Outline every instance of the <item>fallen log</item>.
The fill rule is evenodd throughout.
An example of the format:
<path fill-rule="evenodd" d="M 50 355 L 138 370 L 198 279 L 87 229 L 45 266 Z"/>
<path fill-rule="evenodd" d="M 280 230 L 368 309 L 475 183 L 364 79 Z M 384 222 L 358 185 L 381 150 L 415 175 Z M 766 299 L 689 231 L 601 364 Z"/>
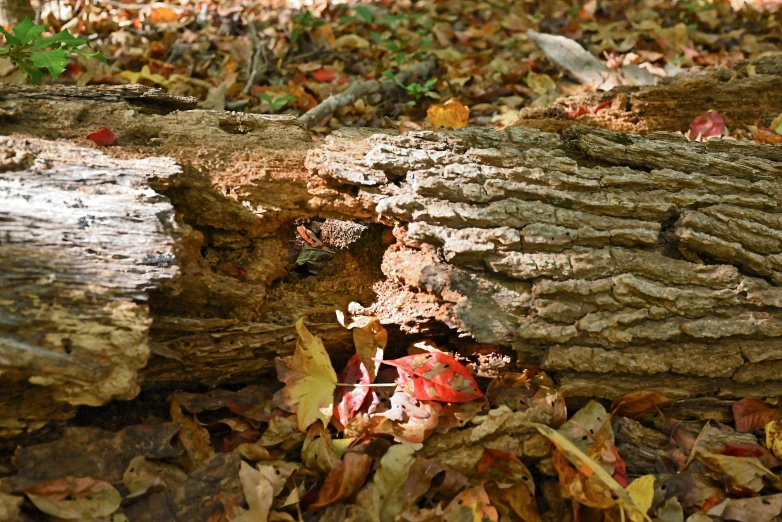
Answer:
<path fill-rule="evenodd" d="M 754 61 L 741 60 L 731 69 L 723 68 L 694 70 L 685 72 L 654 85 L 640 86 L 620 86 L 604 92 L 593 92 L 561 98 L 548 107 L 522 108 L 516 125 L 532 127 L 549 132 L 560 132 L 573 124 L 584 124 L 627 133 L 645 133 L 657 131 L 686 132 L 693 118 L 710 110 L 718 111 L 724 118 L 728 129 L 742 129 L 749 125 L 768 125 L 777 114 L 782 103 L 782 57 L 768 56 Z M 606 107 L 595 114 L 584 114 L 573 119 L 567 114 L 586 108 L 595 108 L 607 102 Z"/>
<path fill-rule="evenodd" d="M 115 174 L 134 164 L 133 178 L 168 199 L 178 223 L 161 236 L 162 214 L 146 212 L 132 227 L 106 233 L 156 231 L 148 245 L 169 245 L 173 260 L 163 273 L 136 273 L 145 259 L 128 237 L 118 238 L 104 251 L 125 257 L 128 271 L 105 265 L 117 280 L 104 313 L 122 305 L 134 309 L 135 347 L 148 345 L 153 355 L 144 368 L 142 355 L 125 364 L 128 384 L 120 391 L 95 377 L 87 397 L 68 392 L 82 376 L 29 380 L 44 357 L 32 357 L 26 366 L 12 360 L 13 347 L 0 345 L 0 386 L 5 397 L 26 409 L 1 409 L 6 434 L 39 425 L 56 405 L 62 419 L 73 413 L 73 406 L 132 396 L 140 378 L 149 388 L 240 383 L 273 375 L 273 357 L 290 353 L 295 343 L 294 321 L 306 315 L 311 331 L 323 338 L 337 367 L 352 352 L 352 335 L 334 321 L 334 310 L 376 315 L 392 330 L 390 352 L 401 351 L 414 336 L 436 337 L 456 348 L 477 342 L 487 349 L 514 348 L 522 363 L 535 363 L 558 376 L 565 396 L 614 398 L 631 389 L 661 390 L 672 398 L 702 395 L 726 398 L 780 394 L 782 355 L 782 217 L 779 210 L 782 148 L 721 140 L 693 144 L 674 134 L 637 136 L 580 126 L 570 127 L 562 136 L 520 126 L 503 131 L 475 128 L 446 132 L 416 131 L 401 135 L 381 129 L 345 129 L 316 144 L 294 118 L 178 109 L 188 102 L 141 88 L 99 88 L 92 92 L 0 86 L 0 135 L 32 158 L 8 167 L 0 177 L 26 191 L 42 183 L 41 161 L 55 161 L 42 152 L 49 143 L 29 136 L 75 140 L 54 178 L 86 168 L 100 157 L 107 189 L 120 185 Z M 71 362 L 76 357 L 51 339 L 58 326 L 32 322 L 27 328 L 2 325 L 21 343 Z M 319 240 L 334 251 L 315 275 L 296 260 L 305 246 L 299 226 L 321 233 Z M 10 267 L 21 270 L 33 256 L 45 257 L 30 226 Z M 106 125 L 118 136 L 116 146 L 97 151 L 84 136 Z M 90 244 L 73 242 L 68 267 L 87 282 L 80 255 L 89 257 Z M 2 305 L 10 310 L 25 299 L 23 290 L 5 283 Z M 119 364 L 111 351 L 89 353 L 104 372 Z M 25 208 L 2 206 L 0 226 L 17 223 Z M 112 340 L 123 328 L 110 313 L 101 333 Z M 151 157 L 168 158 L 148 172 L 138 160 Z M 31 313 L 41 315 L 49 304 L 44 299 L 27 305 Z M 73 329 L 83 328 L 88 320 L 71 313 Z M 2 242 L 0 255 L 8 257 L 12 244 Z M 62 218 L 62 232 L 73 224 Z"/>

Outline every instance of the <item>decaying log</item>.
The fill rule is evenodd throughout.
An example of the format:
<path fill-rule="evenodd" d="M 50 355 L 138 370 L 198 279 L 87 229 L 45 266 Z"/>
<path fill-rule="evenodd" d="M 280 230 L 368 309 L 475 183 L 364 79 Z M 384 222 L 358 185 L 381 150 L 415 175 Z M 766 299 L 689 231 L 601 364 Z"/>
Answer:
<path fill-rule="evenodd" d="M 782 57 L 769 56 L 753 61 L 740 61 L 731 69 L 705 69 L 685 72 L 652 86 L 620 86 L 604 92 L 597 92 L 561 98 L 548 107 L 525 108 L 520 111 L 518 125 L 533 127 L 549 132 L 557 132 L 575 124 L 585 124 L 622 132 L 643 133 L 658 131 L 687 131 L 693 118 L 709 110 L 714 110 L 723 115 L 727 126 L 730 130 L 756 124 L 767 125 L 777 115 L 782 104 Z M 584 108 L 594 108 L 606 101 L 611 104 L 595 114 L 585 114 L 574 120 L 568 117 L 568 112 Z"/>
<path fill-rule="evenodd" d="M 352 335 L 333 320 L 336 309 L 375 314 L 390 328 L 407 334 L 437 336 L 458 345 L 467 341 L 514 348 L 523 362 L 535 362 L 557 375 L 567 396 L 614 398 L 628 390 L 660 389 L 670 396 L 707 395 L 723 398 L 780 394 L 782 381 L 776 369 L 782 364 L 782 217 L 779 212 L 782 148 L 719 140 L 693 144 L 672 133 L 641 137 L 576 125 L 559 136 L 520 126 L 502 131 L 474 128 L 448 132 L 417 131 L 402 135 L 377 129 L 345 129 L 316 144 L 294 118 L 205 111 L 174 111 L 188 100 L 176 100 L 167 109 L 164 95 L 138 96 L 144 89 L 108 88 L 99 97 L 74 96 L 50 87 L 31 97 L 0 86 L 0 132 L 19 144 L 23 134 L 75 140 L 120 166 L 132 158 L 169 157 L 147 186 L 167 198 L 177 213 L 173 252 L 177 275 L 132 294 L 147 293 L 152 326 L 137 338 L 155 354 L 141 373 L 147 387 L 247 382 L 273 373 L 273 356 L 290 353 L 296 340 L 292 325 L 302 315 L 326 344 L 337 367 L 352 351 Z M 344 226 L 345 241 L 330 243 L 336 253 L 315 276 L 294 262 L 304 243 L 296 229 L 326 219 L 356 222 L 368 227 Z M 67 395 L 64 380 L 45 388 L 20 382 L 2 347 L 0 384 L 19 404 L 27 395 L 37 405 L 41 389 Z M 98 153 L 84 135 L 108 125 L 118 136 L 117 144 Z M 35 161 L 30 168 L 12 167 L 2 174 L 26 189 L 38 180 Z M 47 329 L 18 331 L 18 340 L 38 348 Z M 25 417 L 13 411 L 4 422 L 20 427 L 49 416 Z M 94 397 L 123 396 L 97 383 Z M 399 344 L 390 348 L 401 353 L 411 337 L 391 335 Z M 20 298 L 11 287 L 10 306 Z"/>
<path fill-rule="evenodd" d="M 137 161 L 117 160 L 92 150 L 60 142 L 5 137 L 0 140 L 2 155 L 0 170 L 0 326 L 0 364 L 4 392 L 0 394 L 0 432 L 24 427 L 25 419 L 58 419 L 74 410 L 67 405 L 101 405 L 114 398 L 131 399 L 139 393 L 138 370 L 145 366 L 148 358 L 149 311 L 145 303 L 150 289 L 174 274 L 173 257 L 174 210 L 169 202 L 149 189 L 149 177 L 165 178 L 179 172 L 171 158 L 151 158 Z M 28 382 L 42 387 L 30 388 Z"/>

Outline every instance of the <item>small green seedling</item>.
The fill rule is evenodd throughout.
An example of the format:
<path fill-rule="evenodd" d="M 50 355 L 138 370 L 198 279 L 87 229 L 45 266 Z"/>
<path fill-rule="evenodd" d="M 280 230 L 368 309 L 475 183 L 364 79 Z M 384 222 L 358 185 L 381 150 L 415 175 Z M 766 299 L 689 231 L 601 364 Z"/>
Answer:
<path fill-rule="evenodd" d="M 260 93 L 259 98 L 269 104 L 269 105 L 275 113 L 282 109 L 290 102 L 297 99 L 295 96 L 289 94 L 274 98 L 265 93 Z"/>
<path fill-rule="evenodd" d="M 401 88 L 405 90 L 407 94 L 413 100 L 407 101 L 408 105 L 414 105 L 420 98 L 429 94 L 436 83 L 438 79 L 434 78 L 430 79 L 423 84 L 415 82 L 406 85 L 395 80 L 393 72 L 384 70 L 383 75 L 394 81 Z"/>
<path fill-rule="evenodd" d="M 291 41 L 295 44 L 302 33 L 302 29 L 307 29 L 311 30 L 323 25 L 327 22 L 318 18 L 313 12 L 307 10 L 293 16 L 294 27 L 291 33 Z"/>
<path fill-rule="evenodd" d="M 0 57 L 6 57 L 19 67 L 19 69 L 29 75 L 33 84 L 40 84 L 42 79 L 44 70 L 48 71 L 52 78 L 56 78 L 64 72 L 69 62 L 69 55 L 73 53 L 89 58 L 93 58 L 105 62 L 107 57 L 98 52 L 89 52 L 78 48 L 87 44 L 87 40 L 78 38 L 64 30 L 52 36 L 43 37 L 42 34 L 48 26 L 35 24 L 28 17 L 21 22 L 10 33 L 0 26 L 0 31 L 6 38 L 7 46 L 0 49 Z"/>

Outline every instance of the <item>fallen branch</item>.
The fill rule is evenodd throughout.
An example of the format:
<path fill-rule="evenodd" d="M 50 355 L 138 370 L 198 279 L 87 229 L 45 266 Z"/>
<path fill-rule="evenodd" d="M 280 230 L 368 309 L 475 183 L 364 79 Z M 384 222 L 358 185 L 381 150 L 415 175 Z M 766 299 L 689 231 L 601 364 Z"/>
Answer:
<path fill-rule="evenodd" d="M 435 69 L 436 63 L 434 59 L 430 59 L 414 65 L 404 71 L 399 72 L 392 80 L 371 80 L 353 84 L 344 92 L 331 96 L 321 103 L 300 117 L 298 121 L 308 129 L 324 119 L 342 107 L 354 104 L 359 99 L 375 93 L 387 94 L 398 88 L 398 84 L 406 84 L 411 77 L 422 78 L 430 76 Z"/>

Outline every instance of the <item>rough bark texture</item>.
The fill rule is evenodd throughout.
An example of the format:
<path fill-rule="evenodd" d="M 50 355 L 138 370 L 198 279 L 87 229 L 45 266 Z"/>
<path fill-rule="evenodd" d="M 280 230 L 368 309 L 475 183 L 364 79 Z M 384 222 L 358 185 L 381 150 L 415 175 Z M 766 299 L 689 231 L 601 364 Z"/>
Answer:
<path fill-rule="evenodd" d="M 114 398 L 131 399 L 139 392 L 138 370 L 145 366 L 148 358 L 149 311 L 145 303 L 149 290 L 175 274 L 173 254 L 174 211 L 170 203 L 149 189 L 149 178 L 171 176 L 180 170 L 170 158 L 151 158 L 134 162 L 113 159 L 98 152 L 61 142 L 4 137 L 0 139 L 0 266 L 0 363 L 3 391 L 0 395 L 0 431 L 12 432 L 24 425 L 24 419 L 57 419 L 73 410 L 66 405 L 101 405 Z M 31 389 L 26 382 L 39 386 Z"/>
<path fill-rule="evenodd" d="M 521 109 L 519 124 L 551 132 L 559 131 L 573 124 L 585 124 L 623 132 L 644 133 L 655 131 L 687 131 L 692 118 L 712 109 L 723 115 L 728 128 L 733 129 L 760 123 L 766 125 L 777 115 L 782 104 L 782 57 L 770 56 L 752 62 L 739 61 L 734 69 L 709 69 L 687 72 L 662 82 L 655 86 L 633 87 L 618 87 L 606 92 L 596 92 L 559 99 L 549 107 Z M 611 105 L 595 114 L 584 115 L 575 120 L 569 119 L 567 113 L 582 107 L 593 108 L 611 99 Z"/>
<path fill-rule="evenodd" d="M 148 186 L 169 199 L 179 220 L 173 250 L 178 273 L 151 292 L 149 346 L 155 355 L 141 372 L 147 386 L 244 382 L 273 373 L 273 356 L 291 352 L 295 341 L 293 322 L 302 315 L 330 349 L 336 366 L 352 349 L 352 335 L 333 321 L 335 309 L 378 314 L 386 325 L 411 334 L 444 335 L 517 350 L 522 360 L 536 361 L 560 377 L 565 395 L 613 398 L 628 390 L 659 389 L 673 397 L 710 393 L 722 398 L 782 392 L 778 369 L 782 364 L 782 217 L 779 212 L 782 148 L 724 141 L 690 143 L 671 133 L 643 137 L 572 126 L 562 136 L 522 127 L 499 131 L 476 128 L 444 133 L 421 131 L 403 135 L 375 129 L 345 129 L 316 144 L 293 118 L 204 111 L 173 111 L 193 103 L 140 88 L 100 88 L 86 94 L 66 89 L 18 90 L 3 86 L 0 90 L 0 133 L 72 139 L 92 148 L 82 169 L 96 156 L 115 163 L 106 179 L 133 158 L 170 157 Z M 303 245 L 295 226 L 313 218 L 347 220 L 368 226 L 325 224 L 320 236 L 337 252 L 315 276 L 293 263 Z M 41 404 L 43 390 L 53 389 L 67 398 L 67 378 L 46 387 L 22 385 L 18 367 L 7 363 L 11 349 L 0 346 L 0 384 L 17 403 Z M 107 124 L 118 135 L 117 146 L 97 152 L 83 137 Z M 118 287 L 134 289 L 111 303 L 135 308 L 149 285 L 129 285 L 141 276 L 134 274 Z M 2 174 L 26 190 L 40 182 L 34 163 L 25 177 L 16 166 Z M 48 327 L 24 331 L 19 340 L 39 349 L 40 336 L 59 331 Z M 52 415 L 29 417 L 4 407 L 18 427 Z M 128 396 L 99 383 L 90 392 L 96 397 Z M 148 215 L 133 233 L 161 221 Z M 11 288 L 12 296 L 0 306 L 12 307 L 21 296 Z M 14 267 L 35 253 L 35 241 L 27 238 L 28 253 Z M 108 325 L 108 331 L 121 332 L 125 325 Z M 133 325 L 147 320 L 140 311 Z M 86 324 L 75 317 L 73 329 Z"/>

